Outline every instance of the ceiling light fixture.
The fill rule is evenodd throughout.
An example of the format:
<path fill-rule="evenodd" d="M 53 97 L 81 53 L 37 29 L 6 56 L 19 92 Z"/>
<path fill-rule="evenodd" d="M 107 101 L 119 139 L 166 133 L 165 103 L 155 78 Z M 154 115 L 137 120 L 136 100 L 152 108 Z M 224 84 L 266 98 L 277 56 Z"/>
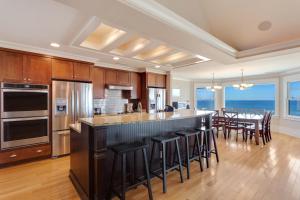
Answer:
<path fill-rule="evenodd" d="M 60 44 L 56 43 L 51 43 L 50 46 L 57 48 L 61 47 L 60 46 Z"/>
<path fill-rule="evenodd" d="M 233 87 L 238 88 L 240 90 L 244 90 L 253 86 L 255 85 L 251 83 L 245 83 L 244 79 L 244 75 L 243 74 L 244 70 L 242 68 L 241 70 L 242 74 L 241 79 L 241 83 L 239 84 L 234 84 Z"/>
<path fill-rule="evenodd" d="M 215 82 L 214 74 L 213 72 L 213 76 L 212 80 L 211 85 L 206 87 L 207 89 L 213 91 L 211 92 L 215 92 L 217 90 L 222 89 L 222 86 L 221 85 L 217 85 Z"/>
<path fill-rule="evenodd" d="M 120 59 L 119 57 L 115 56 L 114 55 L 113 60 L 115 60 L 116 61 Z"/>
<path fill-rule="evenodd" d="M 201 62 L 204 62 L 212 60 L 208 58 L 200 55 L 196 55 L 197 58 L 201 59 Z"/>
<path fill-rule="evenodd" d="M 160 65 L 155 65 L 155 68 L 160 68 Z"/>

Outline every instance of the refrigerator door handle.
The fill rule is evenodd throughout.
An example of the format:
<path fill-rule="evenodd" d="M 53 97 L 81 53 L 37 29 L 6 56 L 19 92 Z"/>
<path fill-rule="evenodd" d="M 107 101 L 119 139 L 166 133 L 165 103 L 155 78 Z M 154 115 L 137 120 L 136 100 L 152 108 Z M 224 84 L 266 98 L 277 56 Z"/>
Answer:
<path fill-rule="evenodd" d="M 79 105 L 80 107 L 79 102 L 79 93 L 77 89 L 76 91 L 76 109 L 75 122 L 77 123 L 79 119 L 80 113 L 80 108 Z"/>
<path fill-rule="evenodd" d="M 74 90 L 72 90 L 71 95 L 71 104 L 72 102 L 71 108 L 72 114 L 71 112 L 73 123 L 75 123 L 75 96 L 74 92 L 75 94 Z"/>

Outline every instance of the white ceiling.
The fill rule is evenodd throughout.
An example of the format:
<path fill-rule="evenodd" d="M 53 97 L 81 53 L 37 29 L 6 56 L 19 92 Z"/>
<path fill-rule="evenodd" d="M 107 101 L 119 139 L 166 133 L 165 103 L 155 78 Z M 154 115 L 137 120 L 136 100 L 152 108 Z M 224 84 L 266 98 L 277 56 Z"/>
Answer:
<path fill-rule="evenodd" d="M 300 5 L 300 1 L 296 0 L 251 0 L 229 0 L 225 1 L 215 0 L 189 0 L 188 2 L 180 0 L 155 0 L 188 20 L 207 31 L 231 46 L 240 51 L 277 43 L 300 39 L 300 21 L 298 20 L 300 16 L 299 9 Z M 264 21 L 270 21 L 272 25 L 271 29 L 267 31 L 260 31 L 257 26 Z"/>
<path fill-rule="evenodd" d="M 195 54 L 200 54 L 213 60 L 211 61 L 183 68 L 173 69 L 164 65 L 161 70 L 173 70 L 175 77 L 189 79 L 206 79 L 211 77 L 212 72 L 216 72 L 216 78 L 228 78 L 240 76 L 240 68 L 245 68 L 245 75 L 254 75 L 281 72 L 299 67 L 300 53 L 299 48 L 294 48 L 297 42 L 289 42 L 289 46 L 283 42 L 293 39 L 298 39 L 300 31 L 299 20 L 300 14 L 296 13 L 299 1 L 286 0 L 283 7 L 281 0 L 252 1 L 230 0 L 226 1 L 208 0 L 189 0 L 189 4 L 180 0 L 145 0 L 141 1 L 129 0 L 91 0 L 87 1 L 77 0 L 0 0 L 0 47 L 14 48 L 84 60 L 94 62 L 98 65 L 137 70 L 154 67 L 151 63 L 125 57 L 116 62 L 112 60 L 113 55 L 106 52 L 99 52 L 78 47 L 78 45 L 74 45 L 80 36 L 88 30 L 92 31 L 94 21 L 98 21 L 126 31 L 133 35 L 138 35 L 168 45 L 177 49 Z M 260 33 L 257 29 L 257 25 L 263 20 L 270 20 L 273 25 L 270 31 Z M 61 44 L 60 48 L 56 49 L 48 45 L 52 42 L 57 42 Z M 273 44 L 273 46 L 262 47 L 260 46 Z M 280 47 L 274 42 L 281 42 Z M 260 49 L 250 49 L 255 47 L 260 47 Z M 248 51 L 238 51 L 246 49 Z"/>

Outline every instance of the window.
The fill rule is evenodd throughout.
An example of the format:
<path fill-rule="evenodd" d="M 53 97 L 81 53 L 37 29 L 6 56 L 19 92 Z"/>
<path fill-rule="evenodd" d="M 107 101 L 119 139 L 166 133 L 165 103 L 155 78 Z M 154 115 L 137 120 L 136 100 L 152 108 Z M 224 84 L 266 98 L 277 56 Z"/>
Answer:
<path fill-rule="evenodd" d="M 180 89 L 172 89 L 172 96 L 175 97 L 180 97 Z"/>
<path fill-rule="evenodd" d="M 275 84 L 262 84 L 258 85 L 254 85 L 253 87 L 243 90 L 240 90 L 230 86 L 225 88 L 225 108 L 230 109 L 234 109 L 238 110 L 239 109 L 246 110 L 246 112 L 258 112 L 270 111 L 275 112 Z"/>
<path fill-rule="evenodd" d="M 289 82 L 288 85 L 288 114 L 292 116 L 300 116 L 300 81 L 296 81 L 298 82 Z"/>
<path fill-rule="evenodd" d="M 197 109 L 206 110 L 214 110 L 215 108 L 214 96 L 214 92 L 211 91 L 205 88 L 197 88 L 196 92 L 197 104 Z"/>

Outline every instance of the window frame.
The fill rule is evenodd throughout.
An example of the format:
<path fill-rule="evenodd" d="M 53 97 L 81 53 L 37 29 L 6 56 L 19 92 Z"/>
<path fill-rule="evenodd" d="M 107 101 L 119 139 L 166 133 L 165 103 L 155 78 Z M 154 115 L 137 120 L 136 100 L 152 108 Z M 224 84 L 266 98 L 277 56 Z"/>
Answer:
<path fill-rule="evenodd" d="M 299 121 L 300 121 L 300 116 L 293 115 L 289 115 L 289 95 L 288 84 L 292 82 L 300 82 L 300 75 L 298 74 L 293 75 L 287 76 L 283 78 L 283 101 L 282 101 L 284 105 L 282 105 L 283 111 L 282 113 L 284 117 L 284 119 Z"/>
<path fill-rule="evenodd" d="M 279 96 L 280 82 L 278 78 L 268 78 L 266 79 L 248 80 L 246 80 L 247 82 L 252 83 L 256 85 L 264 85 L 271 84 L 275 85 L 275 113 L 272 115 L 275 117 L 279 117 L 280 98 Z M 223 85 L 223 91 L 222 95 L 223 95 L 222 107 L 226 108 L 225 107 L 225 88 L 234 84 L 236 84 L 240 83 L 240 79 L 239 81 L 228 82 Z"/>

